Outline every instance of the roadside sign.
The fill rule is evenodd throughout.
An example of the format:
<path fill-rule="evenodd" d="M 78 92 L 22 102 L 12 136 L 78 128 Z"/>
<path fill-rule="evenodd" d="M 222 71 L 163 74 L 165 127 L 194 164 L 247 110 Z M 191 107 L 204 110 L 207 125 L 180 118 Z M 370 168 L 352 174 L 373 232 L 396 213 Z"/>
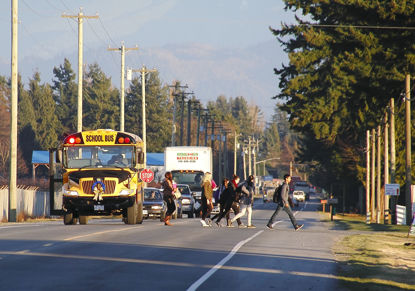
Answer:
<path fill-rule="evenodd" d="M 338 199 L 336 198 L 330 198 L 332 199 L 328 199 L 328 201 L 327 201 L 329 205 L 338 204 Z"/>
<path fill-rule="evenodd" d="M 144 170 L 140 172 L 140 178 L 143 182 L 150 183 L 152 180 L 153 182 L 154 176 L 154 172 L 150 169 L 144 169 Z"/>
<path fill-rule="evenodd" d="M 400 192 L 400 185 L 398 184 L 385 184 L 385 195 L 394 196 L 399 196 Z"/>

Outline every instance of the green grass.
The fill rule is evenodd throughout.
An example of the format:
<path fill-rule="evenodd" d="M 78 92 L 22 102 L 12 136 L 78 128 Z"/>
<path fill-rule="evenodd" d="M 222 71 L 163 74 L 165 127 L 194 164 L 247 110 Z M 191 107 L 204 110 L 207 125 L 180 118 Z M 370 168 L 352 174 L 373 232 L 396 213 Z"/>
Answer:
<path fill-rule="evenodd" d="M 328 222 L 332 224 L 332 229 L 337 230 L 365 231 L 386 232 L 403 232 L 407 233 L 410 227 L 403 225 L 379 224 L 374 223 L 366 224 L 365 217 L 355 215 L 351 216 L 345 215 L 335 215 L 334 221 L 330 221 L 330 215 L 326 213 L 320 213 L 322 221 Z"/>
<path fill-rule="evenodd" d="M 336 259 L 338 261 L 336 278 L 340 280 L 342 287 L 349 290 L 415 290 L 415 237 L 407 238 L 408 226 L 373 224 L 366 225 L 364 217 L 354 216 L 336 216 L 335 221 L 331 222 L 330 217 L 322 213 L 322 220 L 331 224 L 333 229 L 347 231 L 366 231 L 363 233 L 346 236 L 337 243 L 333 248 Z M 405 243 L 412 243 L 406 247 Z"/>

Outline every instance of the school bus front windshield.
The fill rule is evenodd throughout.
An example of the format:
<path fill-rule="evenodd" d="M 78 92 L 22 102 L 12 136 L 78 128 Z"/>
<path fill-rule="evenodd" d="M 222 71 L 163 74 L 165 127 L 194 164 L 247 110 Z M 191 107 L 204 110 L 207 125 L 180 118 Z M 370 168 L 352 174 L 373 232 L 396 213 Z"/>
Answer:
<path fill-rule="evenodd" d="M 68 147 L 64 149 L 66 159 L 64 164 L 68 168 L 102 168 L 127 167 L 129 168 L 134 167 L 135 162 L 134 159 L 134 146 L 77 146 L 75 147 Z"/>

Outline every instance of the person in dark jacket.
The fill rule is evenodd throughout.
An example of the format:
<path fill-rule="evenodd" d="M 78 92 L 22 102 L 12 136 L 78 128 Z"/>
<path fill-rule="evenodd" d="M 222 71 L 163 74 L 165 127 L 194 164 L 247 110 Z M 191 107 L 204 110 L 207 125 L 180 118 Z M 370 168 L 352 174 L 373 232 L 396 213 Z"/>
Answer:
<path fill-rule="evenodd" d="M 225 207 L 227 191 L 226 192 L 229 182 L 230 181 L 226 178 L 224 178 L 221 185 L 220 186 L 218 192 L 218 197 L 214 199 L 217 200 L 220 206 L 220 208 L 219 213 L 212 217 L 212 221 L 218 218 L 221 214 L 221 213 L 225 211 Z"/>
<path fill-rule="evenodd" d="M 231 181 L 226 189 L 221 195 L 221 199 L 225 200 L 224 201 L 224 211 L 222 211 L 216 221 L 217 226 L 221 226 L 220 222 L 222 218 L 226 215 L 227 219 L 227 226 L 231 227 L 231 225 L 229 217 L 230 209 L 232 208 L 236 216 L 239 212 L 239 206 L 237 201 L 239 200 L 239 195 L 237 194 L 239 179 L 238 175 L 234 175 Z M 239 226 L 241 223 L 240 219 L 238 217 L 237 222 Z"/>
<path fill-rule="evenodd" d="M 165 175 L 165 179 L 162 183 L 163 193 L 163 200 L 166 202 L 167 206 L 167 210 L 165 216 L 165 220 L 164 218 L 165 225 L 172 226 L 170 222 L 171 217 L 174 212 L 176 209 L 175 200 L 175 196 L 174 194 L 175 190 L 173 187 L 173 183 L 172 176 L 171 172 L 166 172 Z"/>
<path fill-rule="evenodd" d="M 289 174 L 285 174 L 287 175 L 284 175 L 284 181 L 282 185 L 281 194 L 278 198 L 277 204 L 277 208 L 276 209 L 269 220 L 266 226 L 269 229 L 273 229 L 273 224 L 276 217 L 281 209 L 285 211 L 288 215 L 295 230 L 300 230 L 303 226 L 303 224 L 299 225 L 296 220 L 291 210 L 289 202 L 289 184 L 291 180 L 291 176 Z"/>
<path fill-rule="evenodd" d="M 240 202 L 241 208 L 241 212 L 234 217 L 231 221 L 231 223 L 243 216 L 244 216 L 246 212 L 248 217 L 247 221 L 248 223 L 247 227 L 250 228 L 255 228 L 255 227 L 252 223 L 252 208 L 254 189 L 255 189 L 254 182 L 254 176 L 250 175 L 246 181 L 244 182 L 239 186 L 241 190 L 241 196 L 239 200 Z M 244 225 L 240 223 L 239 227 L 244 227 Z"/>

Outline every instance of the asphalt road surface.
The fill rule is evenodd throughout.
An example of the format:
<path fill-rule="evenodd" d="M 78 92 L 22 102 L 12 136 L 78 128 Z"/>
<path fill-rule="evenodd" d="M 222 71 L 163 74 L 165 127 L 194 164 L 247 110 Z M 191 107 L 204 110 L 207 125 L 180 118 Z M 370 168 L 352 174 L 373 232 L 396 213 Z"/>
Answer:
<path fill-rule="evenodd" d="M 142 225 L 125 225 L 118 219 L 91 219 L 88 225 L 64 225 L 62 221 L 19 224 L 0 224 L 0 290 L 7 290 L 334 290 L 338 289 L 338 282 L 335 277 L 336 264 L 331 251 L 331 246 L 342 234 L 329 228 L 327 224 L 321 222 L 316 211 L 318 201 L 313 198 L 306 203 L 301 203 L 299 208 L 294 209 L 298 222 L 306 224 L 299 232 L 294 230 L 285 212 L 279 212 L 274 231 L 264 228 L 276 205 L 272 203 L 255 202 L 252 223 L 258 227 L 254 229 L 244 229 L 221 227 L 202 228 L 198 218 L 173 220 L 174 227 L 166 227 L 158 220 L 145 220 Z M 246 215 L 242 221 L 246 224 Z"/>

